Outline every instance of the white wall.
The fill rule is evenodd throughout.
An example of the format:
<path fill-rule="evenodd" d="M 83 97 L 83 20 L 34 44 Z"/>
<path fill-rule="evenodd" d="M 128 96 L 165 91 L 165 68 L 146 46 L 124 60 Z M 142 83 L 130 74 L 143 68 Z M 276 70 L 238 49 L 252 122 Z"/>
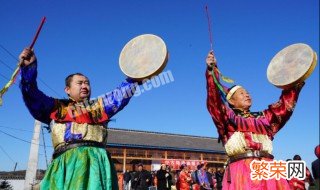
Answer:
<path fill-rule="evenodd" d="M 25 180 L 5 180 L 8 181 L 13 188 L 13 190 L 25 190 L 23 189 Z M 34 189 L 36 189 L 35 187 Z"/>
<path fill-rule="evenodd" d="M 23 190 L 24 182 L 26 180 L 5 180 L 10 183 L 11 187 L 12 186 L 14 190 Z"/>

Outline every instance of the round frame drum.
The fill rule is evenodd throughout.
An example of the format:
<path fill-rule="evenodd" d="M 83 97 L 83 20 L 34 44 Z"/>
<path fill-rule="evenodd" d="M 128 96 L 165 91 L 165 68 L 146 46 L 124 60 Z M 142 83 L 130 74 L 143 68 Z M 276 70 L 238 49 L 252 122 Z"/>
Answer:
<path fill-rule="evenodd" d="M 163 40 L 159 37 L 155 35 L 151 34 L 146 34 L 135 37 L 131 40 L 125 45 L 120 54 L 119 61 L 120 68 L 123 73 L 128 77 L 133 79 L 137 81 L 142 81 L 143 79 L 150 78 L 155 75 L 159 74 L 165 67 L 167 63 L 168 59 L 168 53 L 167 48 Z"/>
<path fill-rule="evenodd" d="M 302 43 L 299 43 L 288 46 L 280 51 L 274 56 L 269 65 L 267 69 L 267 77 L 270 83 L 280 88 L 284 89 L 292 87 L 301 82 L 305 80 L 310 76 L 314 69 L 316 65 L 317 59 L 317 54 L 313 51 L 311 47 Z"/>

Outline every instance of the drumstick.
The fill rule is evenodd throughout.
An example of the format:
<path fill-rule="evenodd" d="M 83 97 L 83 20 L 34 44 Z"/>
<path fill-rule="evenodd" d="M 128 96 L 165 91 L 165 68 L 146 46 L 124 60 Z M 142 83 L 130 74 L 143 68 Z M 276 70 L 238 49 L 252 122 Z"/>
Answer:
<path fill-rule="evenodd" d="M 43 17 L 41 22 L 37 30 L 36 35 L 35 35 L 33 40 L 29 48 L 32 49 L 38 37 L 43 25 L 44 25 L 44 23 L 46 19 L 46 17 Z"/>
<path fill-rule="evenodd" d="M 208 24 L 209 38 L 210 42 L 211 52 L 213 52 L 213 42 L 212 38 L 211 23 L 211 19 L 209 15 L 209 12 L 207 4 L 205 7 L 206 11 L 207 20 Z M 226 94 L 225 87 L 217 80 L 215 75 L 213 71 L 213 69 L 211 74 L 213 78 L 215 83 L 218 87 L 218 88 L 224 96 L 225 98 Z M 228 83 L 234 83 L 234 81 L 230 78 L 223 75 L 222 74 L 217 67 L 215 69 L 218 73 L 222 80 Z"/>
<path fill-rule="evenodd" d="M 9 81 L 0 91 L 0 107 L 2 104 L 2 97 L 4 94 L 15 81 L 20 70 L 20 67 L 24 60 L 23 57 L 19 62 L 17 67 L 11 77 Z M 43 17 L 41 22 L 34 37 L 32 42 L 30 46 L 29 45 L 29 49 L 33 49 L 33 45 L 34 46 L 37 39 L 46 19 L 46 17 Z"/>
<path fill-rule="evenodd" d="M 30 50 L 32 50 L 34 45 L 35 45 L 35 43 L 38 37 L 43 25 L 44 25 L 44 23 L 46 19 L 46 17 L 43 17 L 40 24 L 34 37 L 32 42 L 29 47 Z M 24 60 L 24 58 L 23 58 L 19 61 L 18 66 L 20 67 Z M 15 77 L 16 79 L 16 76 Z"/>
<path fill-rule="evenodd" d="M 208 25 L 209 35 L 210 43 L 211 51 L 213 51 L 213 42 L 212 38 L 211 23 L 211 19 L 209 15 L 208 6 L 207 5 L 205 6 L 207 19 Z"/>

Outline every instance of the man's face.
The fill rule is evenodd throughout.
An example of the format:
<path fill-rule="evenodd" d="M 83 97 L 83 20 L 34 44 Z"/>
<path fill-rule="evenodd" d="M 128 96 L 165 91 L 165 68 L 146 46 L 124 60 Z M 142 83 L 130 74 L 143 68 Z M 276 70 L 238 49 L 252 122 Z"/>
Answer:
<path fill-rule="evenodd" d="M 141 165 L 139 166 L 138 167 L 138 171 L 142 171 L 143 167 Z"/>
<path fill-rule="evenodd" d="M 235 109 L 236 108 L 239 108 L 247 111 L 251 107 L 252 101 L 250 96 L 248 92 L 243 88 L 239 88 L 232 96 L 230 100 L 229 99 L 229 103 L 233 105 Z"/>
<path fill-rule="evenodd" d="M 181 169 L 185 172 L 189 171 L 188 170 L 188 167 L 186 166 L 183 167 L 185 168 Z"/>
<path fill-rule="evenodd" d="M 77 102 L 85 100 L 90 98 L 91 90 L 89 80 L 85 76 L 79 75 L 74 75 L 70 83 L 70 86 L 65 87 L 65 91 L 69 96 L 71 98 Z"/>
<path fill-rule="evenodd" d="M 204 165 L 200 168 L 203 170 L 206 170 L 206 168 L 207 170 L 206 165 Z"/>
<path fill-rule="evenodd" d="M 161 167 L 162 170 L 166 170 L 166 165 L 164 164 L 162 164 Z"/>

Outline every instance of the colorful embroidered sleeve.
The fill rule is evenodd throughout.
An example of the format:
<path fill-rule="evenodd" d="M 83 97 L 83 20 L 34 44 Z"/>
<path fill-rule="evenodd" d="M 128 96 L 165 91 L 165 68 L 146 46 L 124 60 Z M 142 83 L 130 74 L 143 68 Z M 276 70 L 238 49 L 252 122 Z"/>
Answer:
<path fill-rule="evenodd" d="M 303 82 L 290 89 L 283 90 L 279 100 L 278 102 L 271 105 L 269 105 L 268 109 L 264 110 L 264 113 L 270 124 L 272 136 L 274 136 L 285 124 L 291 116 L 293 112 L 295 106 L 300 92 L 304 84 L 304 82 Z"/>
<path fill-rule="evenodd" d="M 216 126 L 218 131 L 219 137 L 223 142 L 226 142 L 225 131 L 227 124 L 228 119 L 227 116 L 227 108 L 226 106 L 222 100 L 217 87 L 214 82 L 214 80 L 209 70 L 206 70 L 207 88 L 207 108 Z M 218 80 L 219 80 L 219 76 L 217 71 L 215 69 L 215 75 Z"/>
<path fill-rule="evenodd" d="M 109 119 L 125 107 L 128 103 L 134 94 L 137 84 L 138 83 L 134 83 L 131 79 L 126 79 L 125 81 L 121 83 L 121 85 L 114 90 L 110 92 L 107 93 L 103 98 L 104 105 L 104 109 L 107 114 Z"/>
<path fill-rule="evenodd" d="M 32 116 L 36 119 L 44 123 L 49 124 L 51 120 L 50 118 L 50 114 L 55 104 L 55 99 L 46 95 L 41 91 L 38 89 L 36 80 L 37 76 L 37 62 L 35 62 L 25 67 L 21 67 L 21 78 L 20 87 L 23 97 L 24 102 Z"/>

